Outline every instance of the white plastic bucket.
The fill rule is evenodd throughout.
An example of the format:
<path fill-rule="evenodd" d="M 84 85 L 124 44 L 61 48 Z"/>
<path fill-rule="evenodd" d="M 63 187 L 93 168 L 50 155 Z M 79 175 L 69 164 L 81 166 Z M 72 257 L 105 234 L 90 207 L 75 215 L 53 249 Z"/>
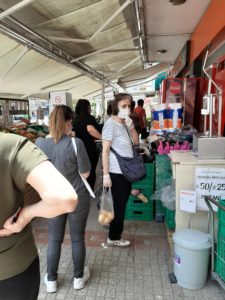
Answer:
<path fill-rule="evenodd" d="M 191 290 L 202 289 L 205 285 L 207 278 L 208 272 L 209 252 L 211 245 L 209 235 L 200 231 L 192 229 L 186 229 L 175 232 L 173 235 L 174 245 L 174 273 L 176 277 L 178 285 Z"/>

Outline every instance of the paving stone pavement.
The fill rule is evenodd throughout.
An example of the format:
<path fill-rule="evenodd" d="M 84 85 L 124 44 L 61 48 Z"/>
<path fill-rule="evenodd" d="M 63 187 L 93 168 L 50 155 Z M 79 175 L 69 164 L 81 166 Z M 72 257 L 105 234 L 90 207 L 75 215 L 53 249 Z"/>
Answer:
<path fill-rule="evenodd" d="M 63 299 L 70 300 L 112 300 L 110 299 L 122 300 L 126 299 L 133 300 L 220 300 L 225 299 L 225 293 L 216 282 L 209 279 L 204 289 L 195 291 L 191 291 L 180 287 L 176 284 L 170 284 L 168 277 L 168 273 L 172 272 L 172 260 L 165 225 L 153 222 L 131 221 L 125 221 L 124 238 L 130 239 L 132 243 L 131 247 L 122 249 L 117 247 L 112 247 L 104 248 L 100 245 L 105 241 L 107 234 L 107 228 L 101 226 L 97 221 L 97 217 L 98 211 L 96 207 L 96 200 L 93 200 L 87 226 L 86 237 L 87 253 L 86 264 L 90 267 L 91 273 L 91 277 L 84 289 L 77 291 L 73 289 L 73 272 L 70 242 L 68 229 L 67 229 L 63 245 L 59 269 L 59 287 L 57 293 L 48 294 L 44 285 L 41 280 L 40 290 L 38 300 L 59 300 Z M 35 236 L 40 257 L 41 273 L 42 280 L 46 272 L 47 231 L 46 220 L 37 219 L 33 224 Z"/>

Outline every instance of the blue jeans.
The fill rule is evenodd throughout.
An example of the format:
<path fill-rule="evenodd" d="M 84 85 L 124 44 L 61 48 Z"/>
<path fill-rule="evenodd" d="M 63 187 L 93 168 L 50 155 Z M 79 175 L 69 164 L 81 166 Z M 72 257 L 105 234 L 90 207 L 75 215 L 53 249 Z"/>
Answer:
<path fill-rule="evenodd" d="M 74 212 L 68 214 L 64 214 L 60 216 L 48 220 L 48 232 L 49 236 L 47 256 L 47 272 L 49 281 L 55 281 L 58 276 L 58 268 L 61 252 L 61 246 L 64 238 L 67 219 L 69 224 L 70 230 L 70 235 L 72 246 L 72 255 L 74 270 L 74 278 L 82 278 L 83 276 L 86 253 L 85 242 L 84 238 L 85 232 L 86 223 L 88 216 L 90 208 L 90 198 L 89 194 L 84 187 L 81 192 L 78 193 L 78 204 Z"/>

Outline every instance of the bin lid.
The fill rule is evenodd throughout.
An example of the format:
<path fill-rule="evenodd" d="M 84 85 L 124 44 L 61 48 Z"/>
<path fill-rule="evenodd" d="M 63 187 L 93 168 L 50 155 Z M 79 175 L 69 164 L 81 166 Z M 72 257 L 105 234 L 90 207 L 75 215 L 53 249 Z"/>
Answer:
<path fill-rule="evenodd" d="M 211 247 L 211 244 L 209 235 L 203 232 L 197 230 L 191 229 L 185 229 L 176 232 L 173 234 L 173 238 L 174 242 L 183 247 L 188 249 L 195 250 L 202 250 L 207 249 Z"/>

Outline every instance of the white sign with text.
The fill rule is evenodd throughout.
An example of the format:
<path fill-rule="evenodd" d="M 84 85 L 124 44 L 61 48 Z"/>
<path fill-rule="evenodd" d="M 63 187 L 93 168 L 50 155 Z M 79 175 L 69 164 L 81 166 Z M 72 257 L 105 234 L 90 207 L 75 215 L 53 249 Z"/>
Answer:
<path fill-rule="evenodd" d="M 225 168 L 196 168 L 195 173 L 195 186 L 197 201 L 197 210 L 209 211 L 208 210 L 208 208 L 204 199 L 204 196 L 209 196 L 213 198 L 217 201 L 222 200 L 220 199 L 225 199 Z M 217 206 L 213 205 L 212 204 L 214 211 L 217 211 Z"/>
<path fill-rule="evenodd" d="M 196 192 L 191 190 L 180 190 L 180 210 L 183 211 L 190 213 L 196 213 Z"/>

